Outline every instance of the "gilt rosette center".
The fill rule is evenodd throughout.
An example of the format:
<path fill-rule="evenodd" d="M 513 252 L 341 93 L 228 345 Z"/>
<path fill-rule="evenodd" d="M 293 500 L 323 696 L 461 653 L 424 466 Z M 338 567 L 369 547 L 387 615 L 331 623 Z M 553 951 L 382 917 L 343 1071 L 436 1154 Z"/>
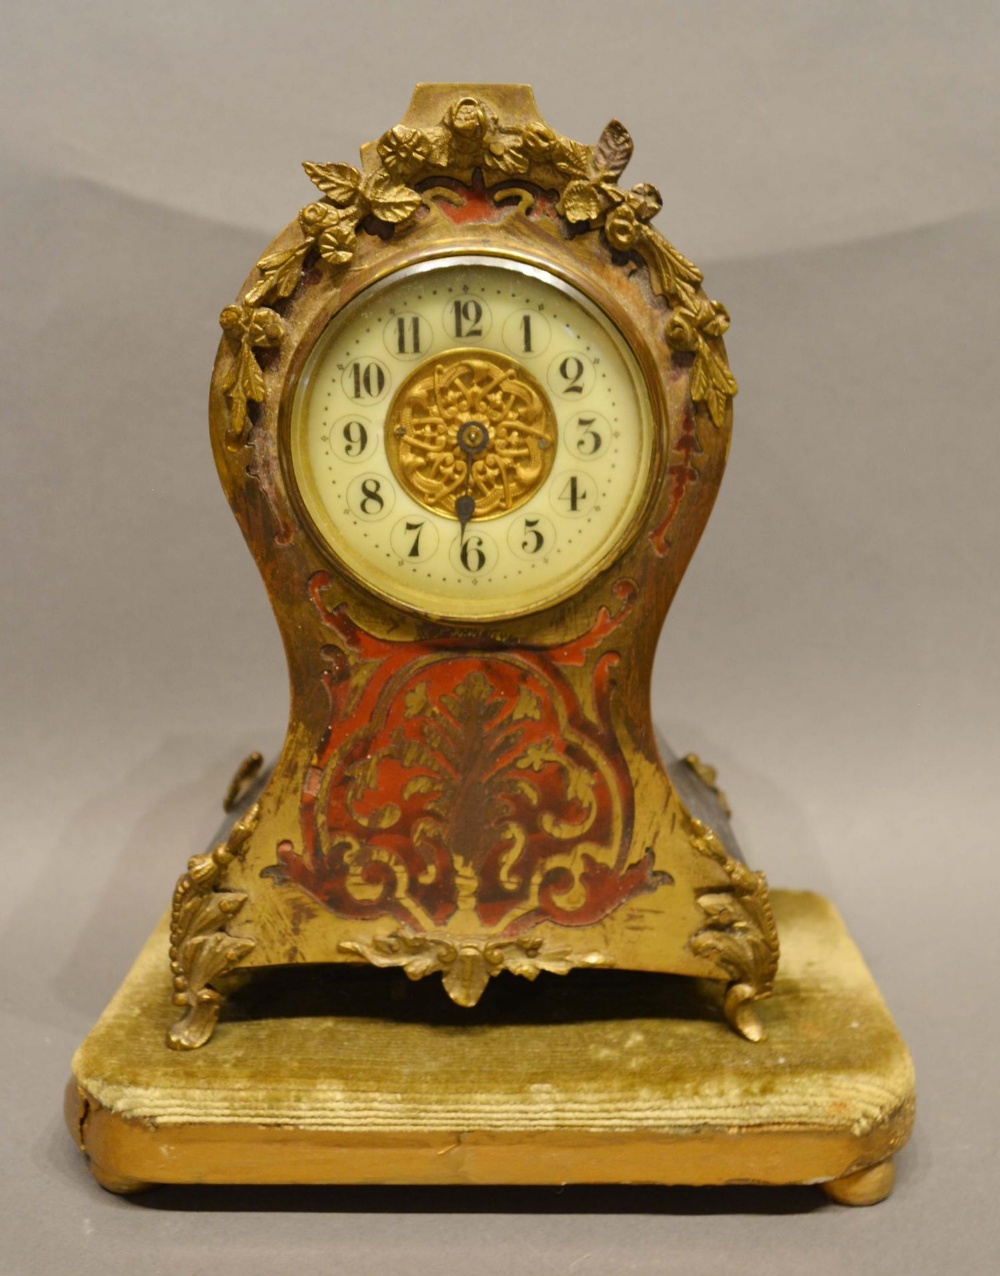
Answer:
<path fill-rule="evenodd" d="M 526 503 L 544 482 L 552 467 L 557 443 L 557 423 L 550 401 L 538 382 L 516 361 L 498 352 L 460 349 L 432 357 L 413 372 L 398 390 L 386 418 L 386 447 L 391 466 L 402 487 L 424 508 L 447 517 L 460 518 L 456 503 L 463 497 L 474 502 L 474 516 L 478 519 L 498 517 Z"/>

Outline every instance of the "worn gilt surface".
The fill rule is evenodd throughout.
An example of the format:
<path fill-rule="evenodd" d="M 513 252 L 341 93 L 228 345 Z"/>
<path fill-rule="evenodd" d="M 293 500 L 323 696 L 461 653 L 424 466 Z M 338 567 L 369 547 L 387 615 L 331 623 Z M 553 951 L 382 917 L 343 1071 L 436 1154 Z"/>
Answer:
<path fill-rule="evenodd" d="M 410 979 L 417 980 L 434 973 L 441 973 L 444 988 L 455 1003 L 468 1008 L 477 1004 L 490 979 L 505 971 L 533 980 L 543 972 L 563 974 L 574 968 L 608 966 L 612 960 L 600 952 L 575 954 L 549 947 L 538 936 L 523 936 L 507 940 L 427 934 L 402 929 L 387 936 L 379 936 L 370 941 L 346 941 L 340 945 L 343 952 L 356 954 L 378 967 L 401 967 Z"/>
<path fill-rule="evenodd" d="M 698 820 L 692 820 L 692 845 L 723 868 L 728 882 L 721 888 L 712 887 L 698 893 L 698 902 L 705 915 L 705 923 L 690 940 L 693 953 L 715 959 L 730 975 L 732 980 L 726 992 L 725 1011 L 731 1022 L 750 1040 L 760 1040 L 764 1034 L 752 1003 L 771 995 L 777 970 L 778 940 L 764 874 L 750 870 L 741 862 L 730 857 L 714 832 Z"/>
<path fill-rule="evenodd" d="M 244 854 L 258 818 L 256 806 L 236 822 L 227 841 L 216 846 L 210 854 L 193 857 L 175 889 L 171 914 L 169 955 L 174 987 L 174 1005 L 184 1008 L 184 1014 L 168 1033 L 168 1043 L 176 1049 L 193 1049 L 204 1044 L 213 1033 L 223 998 L 210 984 L 230 971 L 253 950 L 253 938 L 231 936 L 226 926 L 245 904 L 247 893 L 222 888 L 226 868 Z"/>
<path fill-rule="evenodd" d="M 264 578 L 289 655 L 292 701 L 288 739 L 250 825 L 182 878 L 175 907 L 176 998 L 187 1009 L 172 1044 L 199 1045 L 212 1031 L 218 1007 L 211 980 L 228 967 L 345 960 L 401 967 L 412 979 L 439 972 L 452 999 L 471 1006 L 501 970 L 524 976 L 602 965 L 707 977 L 727 984 L 725 1011 L 734 1028 L 753 1039 L 761 1030 L 750 1007 L 772 987 L 777 948 L 764 885 L 687 813 L 659 761 L 649 713 L 649 682 L 659 628 L 712 506 L 726 459 L 735 386 L 722 343 L 728 313 L 701 290 L 702 274 L 650 224 L 662 204 L 655 187 L 618 182 L 633 150 L 627 130 L 613 121 L 593 147 L 563 138 L 542 121 L 524 86 L 423 85 L 402 122 L 362 149 L 362 164 L 307 163 L 318 194 L 259 260 L 236 303 L 225 308 L 211 401 L 213 446 L 223 485 Z M 558 606 L 497 622 L 447 625 L 379 600 L 315 542 L 299 510 L 282 451 L 291 391 L 309 350 L 333 314 L 369 284 L 416 260 L 484 251 L 554 270 L 585 292 L 617 323 L 644 368 L 659 424 L 651 490 L 620 557 Z M 498 393 L 520 427 L 515 438 L 494 427 L 480 457 L 471 435 L 461 446 L 479 461 L 480 517 L 517 507 L 545 473 L 556 441 L 541 392 L 498 354 L 479 351 L 441 362 L 447 387 L 419 372 L 394 407 L 424 423 L 386 440 L 398 481 L 426 508 L 456 508 L 433 458 L 451 441 L 453 404 L 475 400 L 483 418 Z"/>

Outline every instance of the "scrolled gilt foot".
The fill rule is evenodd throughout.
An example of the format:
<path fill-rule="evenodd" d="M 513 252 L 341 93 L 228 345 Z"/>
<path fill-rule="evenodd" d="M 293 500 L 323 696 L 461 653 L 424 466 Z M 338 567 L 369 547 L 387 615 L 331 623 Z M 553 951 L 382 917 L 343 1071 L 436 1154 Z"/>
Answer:
<path fill-rule="evenodd" d="M 168 1030 L 167 1043 L 171 1048 L 179 1050 L 190 1050 L 198 1048 L 207 1043 L 213 1035 L 224 1000 L 223 995 L 214 988 L 204 987 L 176 993 L 173 1004 L 187 1007 L 186 1012 L 179 1021 Z M 235 964 L 255 946 L 252 940 L 230 940 L 229 948 L 224 957 L 225 962 Z"/>
<path fill-rule="evenodd" d="M 895 1167 L 894 1158 L 890 1157 L 883 1161 L 823 1184 L 824 1191 L 830 1199 L 840 1204 L 854 1206 L 864 1206 L 876 1204 L 886 1199 L 892 1192 L 895 1180 Z"/>
<path fill-rule="evenodd" d="M 257 808 L 253 807 L 233 828 L 226 843 L 216 846 L 210 854 L 193 857 L 175 889 L 170 928 L 170 960 L 174 989 L 173 1004 L 185 1009 L 185 1015 L 167 1032 L 167 1043 L 172 1049 L 189 1050 L 203 1046 L 213 1035 L 223 1001 L 223 994 L 209 985 L 232 970 L 255 946 L 255 940 L 231 936 L 225 929 L 228 920 L 242 908 L 247 898 L 246 892 L 217 889 L 225 868 L 236 858 L 242 855 L 257 821 Z"/>
<path fill-rule="evenodd" d="M 724 1000 L 723 1007 L 727 1021 L 733 1029 L 747 1040 L 754 1043 L 762 1042 L 766 1037 L 766 1032 L 757 1014 L 754 1002 L 759 995 L 757 990 L 747 983 L 739 982 L 730 985 L 727 989 Z"/>
<path fill-rule="evenodd" d="M 721 867 L 727 881 L 698 892 L 697 900 L 706 920 L 689 942 L 692 953 L 711 961 L 730 977 L 724 1000 L 724 1014 L 731 1027 L 748 1041 L 760 1043 L 766 1036 L 753 1004 L 769 996 L 773 990 L 779 954 L 778 937 L 769 900 L 767 884 L 763 874 L 750 871 L 744 864 L 731 858 L 714 832 L 699 820 L 690 820 L 692 846 Z"/>

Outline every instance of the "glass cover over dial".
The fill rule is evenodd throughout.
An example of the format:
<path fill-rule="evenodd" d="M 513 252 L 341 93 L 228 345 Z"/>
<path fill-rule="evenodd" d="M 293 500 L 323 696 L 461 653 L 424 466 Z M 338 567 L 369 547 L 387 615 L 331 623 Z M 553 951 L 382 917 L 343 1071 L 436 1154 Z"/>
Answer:
<path fill-rule="evenodd" d="M 384 597 L 439 618 L 485 620 L 537 610 L 568 596 L 619 552 L 646 494 L 651 463 L 653 422 L 648 391 L 634 355 L 613 322 L 578 290 L 542 269 L 498 257 L 445 258 L 397 271 L 362 293 L 332 319 L 312 350 L 295 389 L 290 416 L 289 454 L 296 487 L 323 542 L 351 573 Z"/>

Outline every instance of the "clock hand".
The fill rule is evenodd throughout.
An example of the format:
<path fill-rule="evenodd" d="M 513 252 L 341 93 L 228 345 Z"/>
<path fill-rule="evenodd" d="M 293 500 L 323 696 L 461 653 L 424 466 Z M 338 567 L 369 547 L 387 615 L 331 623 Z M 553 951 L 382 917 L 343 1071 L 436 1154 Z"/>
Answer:
<path fill-rule="evenodd" d="M 468 523 L 475 513 L 475 501 L 473 497 L 466 493 L 456 499 L 455 511 L 460 523 L 461 543 L 464 544 L 466 528 Z"/>
<path fill-rule="evenodd" d="M 489 442 L 489 434 L 486 426 L 479 421 L 465 421 L 459 429 L 457 435 L 457 443 L 463 454 L 467 466 L 464 493 L 455 500 L 455 511 L 460 523 L 461 542 L 464 546 L 467 525 L 475 513 L 476 505 L 475 499 L 470 493 L 472 465 L 476 456 L 486 449 Z"/>

